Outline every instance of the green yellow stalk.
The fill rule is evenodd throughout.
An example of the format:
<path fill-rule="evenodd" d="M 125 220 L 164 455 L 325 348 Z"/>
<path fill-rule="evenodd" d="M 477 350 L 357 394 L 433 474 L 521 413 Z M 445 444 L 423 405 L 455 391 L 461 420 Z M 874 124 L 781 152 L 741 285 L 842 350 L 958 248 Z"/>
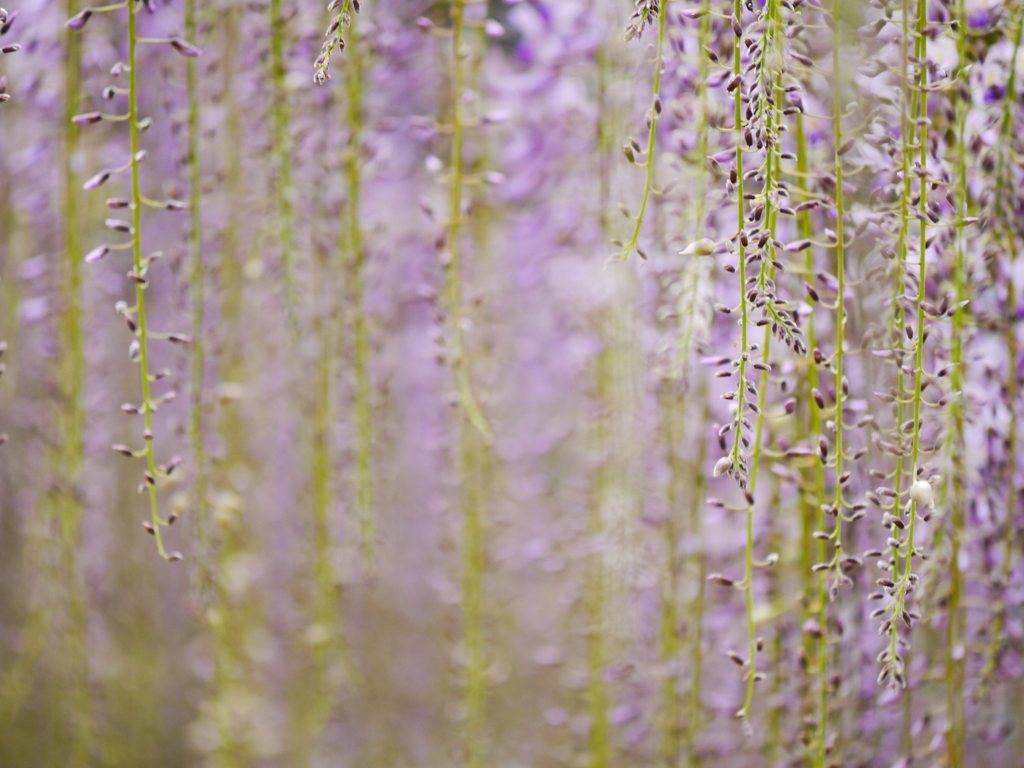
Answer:
<path fill-rule="evenodd" d="M 64 186 L 64 243 L 67 272 L 62 384 L 66 389 L 63 438 L 63 480 L 66 485 L 61 501 L 61 536 L 64 547 L 64 578 L 69 588 L 70 654 L 73 682 L 71 693 L 74 703 L 74 736 L 68 765 L 72 768 L 87 765 L 92 735 L 88 676 L 89 672 L 87 602 L 77 557 L 80 540 L 81 507 L 78 486 L 81 477 L 85 416 L 82 399 L 86 365 L 82 324 L 83 314 L 77 178 L 72 165 L 74 153 L 78 145 L 80 130 L 72 119 L 78 111 L 81 80 L 81 40 L 76 33 L 70 31 L 65 35 L 64 84 L 64 113 L 61 157 Z M 77 11 L 77 0 L 67 0 L 65 10 L 70 19 Z"/>
<path fill-rule="evenodd" d="M 608 768 L 610 753 L 607 686 L 604 678 L 605 562 L 601 552 L 590 555 L 587 565 L 585 598 L 588 684 L 587 695 L 591 725 L 589 733 L 590 768 Z M 596 542 L 604 532 L 604 507 L 610 482 L 608 465 L 605 459 L 611 442 L 606 403 L 612 391 L 611 351 L 607 345 L 597 356 L 595 379 L 598 410 L 593 437 L 594 445 L 601 460 L 595 472 L 591 489 L 589 536 Z M 599 172 L 598 201 L 602 240 L 607 240 L 609 232 L 610 176 L 609 159 L 612 130 L 610 125 L 608 95 L 609 68 L 608 53 L 603 45 L 597 52 L 598 84 L 597 160 Z M 608 338 L 606 314 L 610 310 L 602 309 L 598 319 L 598 332 L 603 340 Z"/>
<path fill-rule="evenodd" d="M 280 264 L 289 326 L 292 335 L 297 337 L 299 330 L 297 287 L 295 281 L 293 254 L 295 250 L 295 239 L 293 229 L 292 178 L 292 157 L 289 136 L 290 125 L 285 61 L 284 57 L 286 24 L 282 7 L 283 0 L 270 0 L 271 72 L 273 92 L 272 113 L 273 135 L 273 153 L 276 177 L 273 182 L 274 189 L 277 243 L 280 249 Z"/>
<path fill-rule="evenodd" d="M 195 57 L 189 57 L 186 64 L 186 80 L 188 99 L 188 128 L 189 224 L 188 241 L 191 264 L 192 320 L 192 395 L 190 427 L 190 439 L 195 467 L 194 508 L 198 549 L 200 592 L 208 597 L 212 581 L 210 562 L 210 547 L 207 468 L 204 432 L 205 347 L 204 313 L 205 305 L 205 265 L 203 253 L 201 207 L 200 111 Z M 188 41 L 197 42 L 197 23 L 196 0 L 185 0 L 185 34 Z"/>
<path fill-rule="evenodd" d="M 668 0 L 659 0 L 658 29 L 656 48 L 652 106 L 648 114 L 648 128 L 647 147 L 645 155 L 645 179 L 640 208 L 635 217 L 635 225 L 630 239 L 619 258 L 626 259 L 636 247 L 643 258 L 643 253 L 637 248 L 641 230 L 653 185 L 653 175 L 657 125 L 661 110 L 660 96 L 662 72 L 664 68 L 663 55 Z"/>
<path fill-rule="evenodd" d="M 141 216 L 142 200 L 139 169 L 140 133 L 139 125 L 137 59 L 136 51 L 138 43 L 136 16 L 141 5 L 134 5 L 128 8 L 128 28 L 129 118 L 131 150 L 131 173 L 132 185 L 131 200 L 133 235 L 132 245 L 134 273 L 140 276 L 144 273 L 141 239 Z M 140 367 L 142 387 L 142 406 L 145 430 L 146 458 L 149 479 L 146 483 L 149 496 L 153 530 L 159 553 L 164 559 L 170 559 L 162 542 L 161 528 L 164 524 L 159 515 L 156 485 L 157 472 L 153 442 L 152 424 L 153 402 L 150 395 L 150 384 L 153 379 L 149 371 L 149 354 L 144 282 L 136 282 L 136 295 Z"/>
<path fill-rule="evenodd" d="M 963 350 L 964 342 L 964 311 L 958 308 L 952 319 L 951 367 L 951 387 L 956 394 L 951 403 L 951 418 L 950 453 L 952 458 L 951 489 L 950 584 L 946 646 L 946 689 L 949 729 L 946 740 L 948 768 L 963 768 L 963 753 L 966 730 L 964 703 L 964 655 L 958 651 L 964 642 L 964 617 L 962 607 L 962 576 L 960 568 L 960 549 L 964 534 L 966 498 L 965 483 L 966 476 L 964 436 L 965 424 L 964 404 L 961 395 L 965 382 Z M 959 96 L 960 88 L 955 85 L 953 91 L 956 102 L 956 133 L 959 150 L 956 165 L 956 192 L 958 212 L 953 276 L 957 303 L 966 302 L 968 277 L 964 243 L 964 221 L 969 212 L 965 134 L 967 103 Z M 962 75 L 967 64 L 967 19 L 964 0 L 958 0 L 956 12 L 959 23 L 957 40 L 958 64 Z"/>
<path fill-rule="evenodd" d="M 841 151 L 843 145 L 841 89 L 838 82 L 832 82 L 833 114 L 834 172 L 836 180 L 837 241 L 836 246 L 836 273 L 838 282 L 836 308 L 836 348 L 833 358 L 835 366 L 835 410 L 834 414 L 835 442 L 834 460 L 835 476 L 835 494 L 832 503 L 836 513 L 836 526 L 829 536 L 833 543 L 833 556 L 829 567 L 835 571 L 835 585 L 839 583 L 842 565 L 842 525 L 845 509 L 840 479 L 843 471 L 844 450 L 843 435 L 844 372 L 845 302 L 845 213 L 843 163 Z M 828 593 L 827 578 L 822 577 L 819 591 L 819 625 L 822 638 L 818 661 L 819 667 L 819 716 L 816 742 L 815 767 L 821 768 L 824 764 L 827 741 L 828 703 Z M 832 23 L 832 60 L 834 77 L 840 72 L 839 0 L 834 0 L 831 7 Z"/>
<path fill-rule="evenodd" d="M 917 478 L 921 449 L 921 414 L 924 355 L 925 315 L 923 306 L 926 274 L 926 248 L 927 226 L 923 217 L 920 223 L 920 232 L 918 262 L 918 282 L 917 323 L 915 337 L 915 363 L 913 409 L 913 436 L 911 452 L 911 483 Z M 914 545 L 919 503 L 912 500 L 912 504 L 906 544 L 907 549 L 903 573 L 896 584 L 897 592 L 893 605 L 890 622 L 889 664 L 894 663 L 897 654 L 898 624 L 905 610 L 907 591 L 911 579 L 912 561 L 915 554 Z M 916 85 L 917 95 L 917 107 L 919 163 L 923 169 L 926 165 L 927 155 L 927 126 L 925 120 L 927 113 L 926 67 L 919 65 Z M 926 41 L 924 31 L 927 19 L 927 0 L 919 0 L 915 42 L 915 58 L 924 62 Z M 919 189 L 921 211 L 925 209 L 927 202 L 927 181 L 922 177 Z M 898 561 L 898 549 L 894 549 L 894 560 Z M 898 496 L 895 503 L 899 504 Z"/>
<path fill-rule="evenodd" d="M 462 320 L 463 309 L 461 265 L 462 203 L 464 184 L 464 135 L 466 124 L 463 101 L 466 84 L 465 59 L 465 0 L 451 0 L 450 13 L 452 32 L 450 194 L 447 239 L 446 289 L 449 341 L 453 349 L 456 384 L 460 406 L 457 422 L 457 459 L 461 478 L 463 522 L 463 600 L 464 638 L 466 646 L 465 731 L 465 755 L 467 768 L 482 768 L 485 762 L 484 732 L 486 687 L 486 663 L 483 628 L 483 579 L 485 568 L 485 553 L 479 471 L 482 465 L 481 454 L 493 437 L 472 393 Z"/>
<path fill-rule="evenodd" d="M 356 466 L 355 497 L 364 557 L 368 569 L 372 572 L 375 567 L 375 520 L 373 508 L 372 462 L 372 417 L 368 357 L 368 336 L 367 321 L 363 306 L 366 258 L 360 222 L 361 157 L 360 146 L 363 117 L 362 95 L 363 81 L 363 62 L 356 23 L 354 18 L 349 28 L 351 36 L 346 69 L 346 113 L 348 132 L 348 144 L 345 154 L 345 170 L 348 192 L 347 219 L 345 224 L 352 292 L 353 318 L 353 364 L 355 379 L 355 462 Z"/>

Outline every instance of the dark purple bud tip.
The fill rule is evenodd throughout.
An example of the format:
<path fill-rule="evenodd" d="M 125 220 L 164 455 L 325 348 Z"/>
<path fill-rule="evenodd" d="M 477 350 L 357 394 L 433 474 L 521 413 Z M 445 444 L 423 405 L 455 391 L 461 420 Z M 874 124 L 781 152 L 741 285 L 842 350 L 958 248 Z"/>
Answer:
<path fill-rule="evenodd" d="M 0 53 L 7 54 L 14 53 L 21 50 L 20 44 L 13 44 L 1 47 L 0 49 Z"/>
<path fill-rule="evenodd" d="M 86 263 L 94 263 L 106 256 L 109 252 L 109 248 L 105 243 L 95 248 L 86 255 L 85 258 Z"/>
<path fill-rule="evenodd" d="M 188 57 L 197 57 L 201 55 L 202 51 L 198 48 L 190 44 L 186 41 L 180 38 L 175 38 L 170 41 L 170 45 L 181 54 Z"/>
<path fill-rule="evenodd" d="M 83 184 L 83 190 L 91 190 L 97 188 L 109 180 L 112 172 L 104 170 L 92 177 Z"/>
<path fill-rule="evenodd" d="M 132 227 L 128 222 L 118 219 L 110 218 L 105 220 L 105 226 L 114 231 L 126 233 L 132 232 Z"/>
<path fill-rule="evenodd" d="M 7 18 L 0 23 L 0 36 L 5 35 L 8 33 L 18 15 L 18 11 L 15 11 L 8 14 Z"/>
<path fill-rule="evenodd" d="M 128 457 L 133 457 L 133 452 L 131 448 L 123 444 L 112 444 L 112 450 L 121 454 Z"/>
<path fill-rule="evenodd" d="M 66 28 L 74 30 L 79 30 L 84 27 L 93 14 L 91 9 L 86 8 L 77 14 L 66 22 Z"/>
<path fill-rule="evenodd" d="M 176 333 L 172 333 L 167 337 L 170 342 L 178 344 L 191 344 L 191 339 L 188 335 L 184 334 Z"/>
<path fill-rule="evenodd" d="M 94 124 L 102 120 L 102 114 L 99 112 L 90 112 L 76 115 L 72 118 L 72 122 L 78 125 L 85 125 Z"/>
<path fill-rule="evenodd" d="M 167 555 L 166 559 L 170 562 L 181 561 L 183 557 L 182 553 L 178 552 L 172 552 Z"/>

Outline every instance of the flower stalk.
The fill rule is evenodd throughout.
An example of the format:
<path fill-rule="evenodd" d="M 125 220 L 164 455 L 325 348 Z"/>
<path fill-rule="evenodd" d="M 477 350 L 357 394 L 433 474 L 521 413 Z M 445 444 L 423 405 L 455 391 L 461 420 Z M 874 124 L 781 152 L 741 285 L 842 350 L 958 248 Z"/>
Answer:
<path fill-rule="evenodd" d="M 658 120 L 663 110 L 661 99 L 661 84 L 664 67 L 663 54 L 668 0 L 640 0 L 637 4 L 642 6 L 639 12 L 646 14 L 639 23 L 630 26 L 627 30 L 627 40 L 633 37 L 639 37 L 647 18 L 651 15 L 657 15 L 657 34 L 652 104 L 647 114 L 648 136 L 643 165 L 646 173 L 639 212 L 632 217 L 635 221 L 632 234 L 619 257 L 626 260 L 635 248 L 641 259 L 646 259 L 645 253 L 638 245 L 642 227 L 653 185 L 653 177 Z M 627 147 L 627 158 L 633 158 L 632 150 Z"/>

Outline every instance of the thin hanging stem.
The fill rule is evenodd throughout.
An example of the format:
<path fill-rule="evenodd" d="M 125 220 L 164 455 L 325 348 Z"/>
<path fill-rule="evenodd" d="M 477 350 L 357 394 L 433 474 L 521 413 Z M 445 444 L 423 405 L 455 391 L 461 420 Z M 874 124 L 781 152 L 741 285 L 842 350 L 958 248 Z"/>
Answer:
<path fill-rule="evenodd" d="M 345 73 L 346 81 L 346 112 L 348 133 L 348 145 L 345 152 L 345 169 L 348 191 L 346 230 L 352 286 L 353 318 L 353 363 L 355 379 L 355 424 L 356 430 L 355 462 L 356 466 L 355 497 L 364 557 L 368 571 L 373 572 L 375 565 L 375 520 L 373 507 L 372 462 L 372 411 L 368 353 L 368 331 L 364 305 L 365 264 L 366 258 L 360 222 L 361 156 L 360 142 L 363 123 L 363 63 L 357 26 L 354 18 L 349 28 L 351 40 Z"/>
<path fill-rule="evenodd" d="M 292 157 L 289 136 L 290 126 L 286 83 L 285 46 L 286 21 L 283 15 L 282 0 L 270 0 L 271 63 L 272 86 L 274 94 L 272 110 L 273 138 L 273 151 L 276 177 L 273 183 L 275 202 L 275 211 L 280 261 L 288 321 L 292 335 L 297 337 L 299 330 L 298 302 L 294 263 L 295 240 L 293 228 L 292 179 Z"/>
<path fill-rule="evenodd" d="M 644 253 L 638 248 L 639 238 L 653 184 L 653 173 L 658 119 L 662 110 L 660 94 L 662 73 L 664 69 L 663 54 L 668 0 L 659 0 L 658 11 L 658 29 L 656 47 L 652 105 L 647 115 L 648 129 L 647 147 L 645 155 L 645 181 L 640 208 L 635 218 L 635 224 L 630 240 L 624 248 L 619 259 L 626 259 L 635 248 L 643 259 Z"/>
<path fill-rule="evenodd" d="M 88 679 L 89 671 L 87 601 L 78 558 L 82 509 L 79 493 L 84 447 L 85 412 L 82 404 L 86 366 L 83 326 L 81 251 L 77 179 L 72 163 L 80 136 L 80 128 L 72 120 L 78 109 L 81 84 L 81 39 L 71 30 L 65 36 L 64 81 L 64 111 L 61 158 L 64 187 L 63 201 L 64 224 L 63 230 L 67 272 L 62 384 L 66 389 L 62 454 L 63 476 L 66 487 L 61 499 L 61 525 L 64 548 L 64 575 L 69 591 L 69 610 L 72 629 L 69 639 L 72 645 L 69 662 L 73 665 L 74 686 L 71 693 L 74 703 L 75 730 L 71 756 L 68 765 L 72 768 L 84 767 L 88 763 L 92 732 Z M 65 11 L 69 18 L 75 14 L 78 0 L 66 0 Z"/>
<path fill-rule="evenodd" d="M 953 469 L 950 480 L 952 490 L 951 507 L 952 528 L 950 540 L 950 584 L 946 649 L 947 709 L 950 725 L 947 740 L 947 758 L 949 768 L 963 768 L 963 753 L 966 729 L 964 705 L 964 659 L 961 651 L 964 640 L 964 618 L 961 604 L 962 592 L 962 576 L 960 566 L 960 554 L 964 533 L 966 497 L 965 474 L 965 419 L 962 399 L 956 396 L 951 403 L 952 428 L 949 447 Z M 954 85 L 953 96 L 956 100 L 956 129 L 958 152 L 956 170 L 957 221 L 953 278 L 958 304 L 966 301 L 968 278 L 963 230 L 969 207 L 965 134 L 968 103 L 961 96 L 961 88 L 968 88 L 966 82 Z M 961 308 L 952 316 L 951 387 L 955 393 L 963 393 L 966 378 L 963 366 L 964 329 L 965 315 Z M 958 0 L 956 13 L 960 24 L 957 39 L 959 77 L 963 77 L 967 63 L 967 19 L 964 0 Z"/>
<path fill-rule="evenodd" d="M 160 556 L 169 560 L 162 541 L 161 528 L 164 524 L 159 515 L 156 482 L 157 473 L 153 443 L 152 423 L 153 405 L 150 393 L 149 355 L 145 298 L 145 282 L 136 282 L 136 296 L 143 409 L 148 477 L 146 484 L 149 495 L 153 530 Z M 139 168 L 139 125 L 137 59 L 136 51 L 138 42 L 136 23 L 137 9 L 143 6 L 137 5 L 129 8 L 128 19 L 129 48 L 128 59 L 129 87 L 129 118 L 131 147 L 132 209 L 133 235 L 132 243 L 134 270 L 136 275 L 143 275 L 143 265 L 141 239 L 141 217 L 142 201 Z"/>
<path fill-rule="evenodd" d="M 211 573 L 207 467 L 204 432 L 205 344 L 204 312 L 205 308 L 205 265 L 203 252 L 201 207 L 202 191 L 200 147 L 200 107 L 195 57 L 189 57 L 185 67 L 188 99 L 188 133 L 189 219 L 188 244 L 191 262 L 192 320 L 192 395 L 190 429 L 190 439 L 195 469 L 194 504 L 198 550 L 200 592 L 209 597 L 212 581 Z M 185 33 L 189 41 L 198 42 L 196 0 L 185 0 Z"/>

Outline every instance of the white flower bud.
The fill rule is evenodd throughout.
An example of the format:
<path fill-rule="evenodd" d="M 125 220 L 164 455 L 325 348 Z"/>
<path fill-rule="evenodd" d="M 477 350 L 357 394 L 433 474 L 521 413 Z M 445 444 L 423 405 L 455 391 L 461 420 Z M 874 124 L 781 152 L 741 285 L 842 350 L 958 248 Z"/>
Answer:
<path fill-rule="evenodd" d="M 724 456 L 717 461 L 713 471 L 714 477 L 718 477 L 729 471 L 732 467 L 732 460 L 730 456 Z"/>
<path fill-rule="evenodd" d="M 910 496 L 911 500 L 919 505 L 923 505 L 934 509 L 934 496 L 932 487 L 928 481 L 922 479 L 915 482 L 910 489 Z"/>
<path fill-rule="evenodd" d="M 716 243 L 708 238 L 702 238 L 690 244 L 686 249 L 680 251 L 680 255 L 710 256 L 716 248 Z"/>

